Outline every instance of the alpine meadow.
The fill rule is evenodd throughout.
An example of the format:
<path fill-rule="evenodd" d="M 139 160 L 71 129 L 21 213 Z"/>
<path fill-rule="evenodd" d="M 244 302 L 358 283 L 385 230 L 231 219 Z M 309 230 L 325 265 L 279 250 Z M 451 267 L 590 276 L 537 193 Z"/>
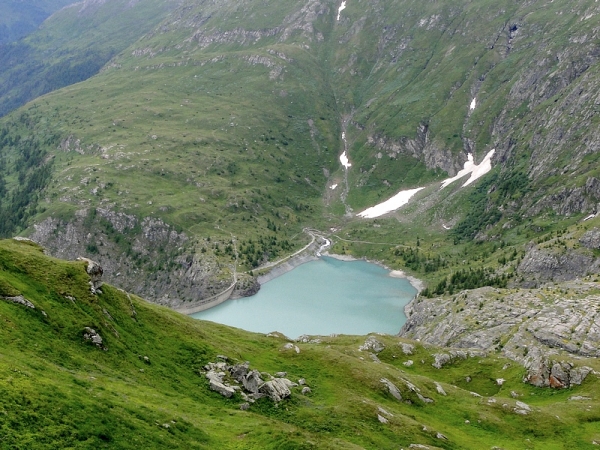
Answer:
<path fill-rule="evenodd" d="M 11 2 L 0 7 L 0 255 L 0 449 L 111 448 L 338 449 L 591 449 L 600 444 L 600 7 L 595 0 L 466 1 L 358 0 L 85 0 L 77 2 Z M 407 320 L 397 335 L 284 336 L 281 332 L 258 334 L 184 316 L 227 300 L 257 294 L 261 284 L 323 254 L 372 261 L 408 278 L 420 291 L 405 309 Z"/>

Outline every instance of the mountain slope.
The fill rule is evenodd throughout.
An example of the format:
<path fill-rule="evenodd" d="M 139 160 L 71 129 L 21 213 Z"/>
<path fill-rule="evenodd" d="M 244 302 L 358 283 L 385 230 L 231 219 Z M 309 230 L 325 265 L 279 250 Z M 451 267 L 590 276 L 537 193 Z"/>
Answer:
<path fill-rule="evenodd" d="M 589 375 L 582 385 L 557 392 L 522 384 L 523 369 L 496 355 L 461 357 L 439 369 L 433 367 L 438 350 L 389 336 L 342 336 L 295 343 L 278 334 L 264 336 L 192 319 L 153 305 L 106 284 L 95 295 L 90 292 L 89 263 L 61 261 L 47 257 L 33 242 L 0 241 L 0 377 L 0 426 L 3 448 L 138 448 L 142 447 L 299 449 L 324 448 L 407 448 L 412 444 L 444 449 L 509 448 L 593 448 L 592 441 L 598 440 L 599 404 L 585 398 L 597 398 L 599 387 L 597 375 Z M 300 387 L 293 387 L 291 396 L 276 404 L 264 397 L 240 411 L 241 393 L 228 399 L 211 390 L 203 366 L 223 359 L 217 355 L 228 355 L 230 364 L 249 360 L 251 368 L 274 374 L 284 370 L 293 382 L 303 377 L 312 392 L 301 394 Z M 501 386 L 495 379 L 505 379 Z"/>
<path fill-rule="evenodd" d="M 95 77 L 41 98 L 4 119 L 2 150 L 4 164 L 6 235 L 23 232 L 44 243 L 54 254 L 71 257 L 87 253 L 105 263 L 111 280 L 162 303 L 176 306 L 223 291 L 239 275 L 245 279 L 243 290 L 253 291 L 250 271 L 306 245 L 303 227 L 385 234 L 390 245 L 414 245 L 418 227 L 453 253 L 452 264 L 463 264 L 456 244 L 478 240 L 510 241 L 519 254 L 526 237 L 571 225 L 576 218 L 595 212 L 600 196 L 597 168 L 596 112 L 598 6 L 592 0 L 518 3 L 479 1 L 457 6 L 446 2 L 349 2 L 340 12 L 338 2 L 309 0 L 302 3 L 209 1 L 183 1 L 158 25 L 115 58 Z M 428 187 L 416 197 L 417 202 L 375 225 L 356 218 L 354 213 L 394 195 L 401 188 Z M 472 152 L 477 163 L 494 148 L 493 170 L 476 185 L 461 189 L 455 184 L 440 191 L 437 182 L 457 172 Z M 52 165 L 51 175 L 38 174 L 20 159 L 28 142 L 36 142 L 37 159 Z M 345 150 L 351 165 L 346 171 L 338 159 Z M 16 173 L 31 184 L 29 191 L 16 182 Z"/>
<path fill-rule="evenodd" d="M 64 8 L 45 21 L 39 29 L 17 42 L 5 44 L 0 53 L 0 116 L 4 115 L 29 101 L 46 93 L 86 79 L 96 74 L 109 60 L 159 23 L 178 2 L 172 1 L 146 0 L 142 2 L 115 1 L 103 2 L 88 0 Z"/>
<path fill-rule="evenodd" d="M 0 4 L 0 45 L 15 41 L 25 36 L 34 30 L 49 16 L 55 11 L 74 2 L 71 0 L 38 0 L 34 3 L 15 0 L 7 0 Z"/>

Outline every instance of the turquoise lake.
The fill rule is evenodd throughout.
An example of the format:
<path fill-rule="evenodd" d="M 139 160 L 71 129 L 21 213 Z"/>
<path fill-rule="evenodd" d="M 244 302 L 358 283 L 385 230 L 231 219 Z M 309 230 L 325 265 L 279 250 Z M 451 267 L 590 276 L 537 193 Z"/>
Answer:
<path fill-rule="evenodd" d="M 240 328 L 250 331 L 265 333 L 279 331 L 292 339 L 304 334 L 313 335 L 345 334 L 362 335 L 374 332 L 397 334 L 406 319 L 402 308 L 418 293 L 407 279 L 390 277 L 390 271 L 366 261 L 342 261 L 328 257 L 323 257 L 318 260 L 306 263 L 264 284 L 255 296 L 227 301 L 213 308 L 191 315 L 195 318 L 207 320 Z"/>

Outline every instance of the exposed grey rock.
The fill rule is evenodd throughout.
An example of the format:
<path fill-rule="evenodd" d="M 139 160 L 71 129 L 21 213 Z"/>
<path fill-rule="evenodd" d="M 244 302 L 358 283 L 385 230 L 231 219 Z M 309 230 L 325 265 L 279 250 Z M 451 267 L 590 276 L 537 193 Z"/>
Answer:
<path fill-rule="evenodd" d="M 369 355 L 374 362 L 377 363 L 381 363 L 380 359 L 378 358 L 376 354 L 373 353 L 369 353 Z"/>
<path fill-rule="evenodd" d="M 312 392 L 310 388 L 306 386 L 302 388 L 301 393 L 303 395 L 304 395 L 308 394 Z"/>
<path fill-rule="evenodd" d="M 539 246 L 533 245 L 528 250 L 518 268 L 518 274 L 530 280 L 536 285 L 546 281 L 567 281 L 584 276 L 590 273 L 597 273 L 600 268 L 600 259 L 578 250 L 570 249 L 557 251 L 538 247 Z"/>
<path fill-rule="evenodd" d="M 569 377 L 570 367 L 564 364 L 556 362 L 552 367 L 550 371 L 549 382 L 551 387 L 561 388 L 565 387 L 569 385 Z"/>
<path fill-rule="evenodd" d="M 306 383 L 305 379 L 303 378 L 302 378 L 298 380 L 298 384 L 301 385 L 305 385 Z"/>
<path fill-rule="evenodd" d="M 86 263 L 86 270 L 90 278 L 90 289 L 92 294 L 101 293 L 99 290 L 103 284 L 102 280 L 103 272 L 103 268 L 98 263 L 87 258 L 82 257 L 78 257 L 77 259 Z"/>
<path fill-rule="evenodd" d="M 224 385 L 222 382 L 220 382 L 213 378 L 209 378 L 209 383 L 210 389 L 217 392 L 227 398 L 228 398 L 232 397 L 235 392 L 235 391 L 232 387 Z"/>
<path fill-rule="evenodd" d="M 249 362 L 246 361 L 245 363 L 241 364 L 237 364 L 233 366 L 229 369 L 231 374 L 234 379 L 241 383 L 243 383 L 244 378 L 246 377 L 249 371 Z"/>
<path fill-rule="evenodd" d="M 264 382 L 262 378 L 260 373 L 256 370 L 251 370 L 247 375 L 240 380 L 246 390 L 252 393 L 259 393 L 259 388 Z"/>
<path fill-rule="evenodd" d="M 414 351 L 414 345 L 406 343 L 402 343 L 398 344 L 402 347 L 402 350 L 405 355 L 412 355 Z"/>
<path fill-rule="evenodd" d="M 386 418 L 379 414 L 377 414 L 378 421 L 383 424 L 387 424 L 389 422 Z"/>
<path fill-rule="evenodd" d="M 22 305 L 32 309 L 36 309 L 35 306 L 21 295 L 14 297 L 0 297 L 2 299 L 6 301 Z"/>
<path fill-rule="evenodd" d="M 359 347 L 359 351 L 372 351 L 376 353 L 378 353 L 384 350 L 385 348 L 384 344 L 379 341 L 373 336 L 369 336 L 366 340 L 364 344 Z"/>
<path fill-rule="evenodd" d="M 436 435 L 436 438 L 445 440 L 449 439 L 446 436 L 441 433 L 438 432 Z"/>
<path fill-rule="evenodd" d="M 439 382 L 435 382 L 434 383 L 436 387 L 437 392 L 441 395 L 445 396 L 447 395 L 445 391 Z"/>
<path fill-rule="evenodd" d="M 250 407 L 250 403 L 246 402 L 240 405 L 240 410 L 243 410 L 244 411 L 249 409 Z"/>
<path fill-rule="evenodd" d="M 402 401 L 402 396 L 399 390 L 392 382 L 385 378 L 383 378 L 379 381 L 382 383 L 387 387 L 389 393 L 395 398 L 400 401 Z"/>
<path fill-rule="evenodd" d="M 407 306 L 408 319 L 400 334 L 403 337 L 419 340 L 424 343 L 461 349 L 469 349 L 460 354 L 451 349 L 444 353 L 451 357 L 464 357 L 464 352 L 469 356 L 483 355 L 488 351 L 501 351 L 503 355 L 525 366 L 528 370 L 527 381 L 537 386 L 550 386 L 550 377 L 553 363 L 547 366 L 546 360 L 562 361 L 568 357 L 567 353 L 588 357 L 600 357 L 600 295 L 595 293 L 596 285 L 590 282 L 576 280 L 529 290 L 498 289 L 487 287 L 458 293 L 454 295 L 428 299 L 419 298 Z M 554 385 L 571 383 L 562 372 L 571 372 L 560 365 L 555 367 L 552 377 Z M 447 363 L 447 356 L 438 357 L 437 366 Z"/>
<path fill-rule="evenodd" d="M 567 399 L 570 401 L 587 401 L 592 400 L 591 397 L 581 396 L 572 396 Z"/>
<path fill-rule="evenodd" d="M 527 411 L 530 412 L 531 410 L 530 406 L 525 403 L 520 401 L 516 401 L 516 406 L 519 408 Z"/>
<path fill-rule="evenodd" d="M 99 348 L 101 348 L 105 349 L 102 344 L 103 344 L 103 340 L 98 332 L 97 332 L 93 329 L 89 327 L 85 327 L 84 330 L 83 338 L 88 341 L 89 341 L 93 344 Z"/>
<path fill-rule="evenodd" d="M 287 376 L 287 372 L 276 372 L 275 374 L 275 378 L 276 377 L 282 378 Z"/>
<path fill-rule="evenodd" d="M 411 367 L 414 363 L 412 360 L 408 360 L 404 362 L 403 365 L 407 367 Z"/>
<path fill-rule="evenodd" d="M 438 369 L 441 369 L 444 365 L 449 363 L 450 361 L 451 363 L 451 356 L 448 354 L 443 353 L 441 354 L 435 354 L 433 355 L 435 359 L 434 364 L 433 362 L 432 366 Z"/>
<path fill-rule="evenodd" d="M 585 366 L 581 366 L 583 367 L 579 367 L 571 369 L 569 374 L 570 380 L 570 385 L 578 385 L 582 384 L 585 379 L 593 370 L 592 368 Z"/>
<path fill-rule="evenodd" d="M 290 396 L 291 392 L 289 388 L 289 380 L 281 378 L 273 378 L 275 379 L 266 382 L 262 384 L 259 388 L 259 392 L 266 395 L 274 401 L 277 402 L 281 401 L 282 399 Z"/>
<path fill-rule="evenodd" d="M 286 343 L 283 348 L 287 350 L 294 350 L 296 353 L 300 353 L 300 350 L 298 346 L 293 344 L 294 343 Z"/>
<path fill-rule="evenodd" d="M 596 228 L 588 231 L 580 238 L 579 242 L 585 247 L 589 249 L 600 249 L 600 229 Z"/>
<path fill-rule="evenodd" d="M 573 385 L 581 384 L 583 381 L 592 370 L 588 366 L 576 367 L 569 363 L 550 361 L 543 359 L 539 359 L 531 362 L 528 372 L 523 381 L 527 382 L 538 387 L 567 388 Z"/>
<path fill-rule="evenodd" d="M 383 408 L 379 406 L 378 407 L 378 411 L 382 414 L 389 417 L 394 417 L 394 415 Z"/>

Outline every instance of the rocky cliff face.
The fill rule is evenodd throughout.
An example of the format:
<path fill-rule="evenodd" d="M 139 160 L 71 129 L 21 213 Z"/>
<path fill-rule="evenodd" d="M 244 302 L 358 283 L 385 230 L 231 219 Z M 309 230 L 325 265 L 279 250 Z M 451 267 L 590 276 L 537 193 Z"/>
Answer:
<path fill-rule="evenodd" d="M 80 209 L 71 220 L 62 220 L 51 217 L 35 225 L 30 238 L 45 247 L 51 255 L 66 259 L 74 259 L 81 256 L 87 256 L 99 262 L 104 270 L 104 279 L 110 283 L 135 293 L 154 302 L 174 308 L 193 305 L 194 301 L 213 296 L 228 288 L 233 282 L 233 266 L 223 265 L 209 252 L 202 252 L 203 243 L 197 247 L 185 234 L 176 231 L 162 220 L 150 217 L 139 219 L 134 216 L 108 209 Z M 236 295 L 249 295 L 257 289 L 253 277 L 245 277 Z"/>
<path fill-rule="evenodd" d="M 561 246 L 555 241 L 551 246 L 536 245 L 532 243 L 528 245 L 526 253 L 516 271 L 521 278 L 519 285 L 526 287 L 534 287 L 550 281 L 559 282 L 572 280 L 600 272 L 600 259 L 593 251 L 600 249 L 600 231 L 595 228 L 585 233 L 579 240 L 578 244 L 571 247 L 565 244 Z"/>

